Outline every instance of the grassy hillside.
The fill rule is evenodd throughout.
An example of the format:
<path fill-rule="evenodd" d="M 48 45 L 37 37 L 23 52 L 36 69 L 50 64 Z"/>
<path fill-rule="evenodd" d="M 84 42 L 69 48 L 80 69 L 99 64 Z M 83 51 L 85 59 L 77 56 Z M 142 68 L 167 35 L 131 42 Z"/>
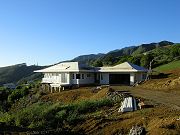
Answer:
<path fill-rule="evenodd" d="M 146 105 L 157 106 L 152 108 L 146 108 L 139 110 L 133 112 L 123 113 L 118 112 L 122 98 L 113 98 L 109 97 L 107 93 L 112 92 L 107 87 L 100 90 L 95 91 L 90 87 L 86 87 L 78 89 L 63 91 L 59 93 L 42 93 L 38 87 L 38 83 L 34 86 L 29 87 L 25 86 L 21 87 L 21 89 L 17 89 L 8 93 L 4 93 L 8 102 L 3 103 L 8 103 L 4 108 L 4 104 L 0 105 L 0 125 L 7 127 L 5 128 L 0 128 L 0 133 L 4 131 L 13 131 L 12 126 L 15 127 L 16 135 L 18 129 L 21 128 L 23 129 L 19 131 L 30 131 L 30 133 L 35 133 L 40 134 L 45 132 L 45 135 L 54 134 L 85 134 L 102 135 L 128 134 L 130 129 L 135 125 L 144 127 L 148 134 L 170 134 L 175 135 L 180 132 L 179 125 L 180 127 L 179 118 L 179 111 L 170 108 L 165 106 L 158 105 L 157 103 L 150 100 L 143 99 Z M 136 93 L 139 98 L 138 89 L 134 89 L 134 87 L 117 87 L 112 90 L 122 90 L 126 89 Z M 142 90 L 141 94 L 149 96 L 149 92 L 152 96 L 155 91 L 150 91 Z M 165 94 L 162 93 L 158 95 Z"/>
<path fill-rule="evenodd" d="M 10 82 L 16 83 L 21 80 L 25 79 L 29 80 L 33 80 L 39 78 L 40 76 L 40 74 L 36 74 L 32 72 L 35 70 L 41 69 L 44 67 L 38 66 L 34 66 L 36 65 L 31 66 L 27 66 L 24 62 L 23 64 L 21 64 L 5 67 L 0 68 L 0 85 L 4 84 L 5 83 L 12 83 Z"/>
<path fill-rule="evenodd" d="M 160 66 L 154 69 L 157 71 L 167 71 L 171 70 L 180 69 L 180 60 L 176 61 L 174 61 L 164 65 Z"/>
<path fill-rule="evenodd" d="M 106 66 L 113 65 L 124 62 L 124 61 L 128 61 L 135 64 L 143 66 L 146 66 L 148 65 L 145 63 L 146 65 L 142 62 L 141 61 L 141 57 L 143 60 L 143 54 L 147 52 L 151 52 L 152 50 L 160 49 L 165 47 L 168 46 L 171 48 L 174 44 L 175 45 L 173 42 L 165 41 L 160 41 L 162 42 L 155 43 L 143 44 L 135 46 L 126 47 L 121 49 L 118 49 L 114 50 L 102 55 L 96 54 L 98 55 L 92 55 L 94 54 L 88 55 L 84 55 L 77 57 L 71 61 L 78 61 L 89 65 L 96 66 Z M 154 54 L 153 52 L 154 56 L 159 56 L 159 52 L 158 51 L 155 53 Z M 165 49 L 164 51 L 163 49 L 163 55 L 164 53 Z M 168 49 L 168 53 L 170 52 Z M 162 64 L 164 64 L 163 62 Z"/>

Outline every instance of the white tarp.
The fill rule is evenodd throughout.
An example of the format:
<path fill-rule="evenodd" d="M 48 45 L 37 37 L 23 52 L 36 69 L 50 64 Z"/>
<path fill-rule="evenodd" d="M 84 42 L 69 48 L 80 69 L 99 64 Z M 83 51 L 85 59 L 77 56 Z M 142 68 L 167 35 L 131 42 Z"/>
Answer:
<path fill-rule="evenodd" d="M 124 100 L 121 105 L 121 107 L 120 107 L 118 112 L 129 112 L 137 110 L 137 108 L 136 99 L 132 97 L 128 97 L 124 98 Z"/>

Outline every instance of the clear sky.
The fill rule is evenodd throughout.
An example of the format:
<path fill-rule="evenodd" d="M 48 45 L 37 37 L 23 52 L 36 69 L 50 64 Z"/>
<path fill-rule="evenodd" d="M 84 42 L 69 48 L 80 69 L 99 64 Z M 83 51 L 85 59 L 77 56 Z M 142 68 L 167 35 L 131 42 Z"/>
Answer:
<path fill-rule="evenodd" d="M 158 42 L 162 40 L 168 40 L 174 42 L 180 42 L 180 0 L 0 0 L 0 67 L 20 63 L 26 63 L 29 65 L 33 64 L 46 65 L 56 63 L 60 61 L 71 59 L 79 55 L 95 53 L 105 53 L 112 50 L 134 45 L 138 45 L 144 43 Z"/>

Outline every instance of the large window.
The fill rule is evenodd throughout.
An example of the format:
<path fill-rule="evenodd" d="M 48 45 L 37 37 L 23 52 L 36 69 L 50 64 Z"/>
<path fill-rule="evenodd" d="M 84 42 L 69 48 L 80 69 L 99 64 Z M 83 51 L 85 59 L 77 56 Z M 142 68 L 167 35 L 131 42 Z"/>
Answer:
<path fill-rule="evenodd" d="M 61 73 L 61 83 L 67 83 L 67 74 L 65 73 Z"/>

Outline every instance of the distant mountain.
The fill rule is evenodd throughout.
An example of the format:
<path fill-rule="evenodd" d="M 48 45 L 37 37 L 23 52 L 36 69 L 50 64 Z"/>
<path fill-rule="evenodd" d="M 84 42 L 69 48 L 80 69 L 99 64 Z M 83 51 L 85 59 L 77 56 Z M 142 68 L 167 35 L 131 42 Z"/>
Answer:
<path fill-rule="evenodd" d="M 40 74 L 34 74 L 33 71 L 36 70 L 44 68 L 45 67 L 39 66 L 34 66 L 36 65 L 28 66 L 24 63 L 21 64 L 19 64 L 5 67 L 1 67 L 0 70 L 0 85 L 7 83 L 16 83 L 21 80 L 25 79 L 25 78 L 29 80 L 33 80 L 36 79 L 42 75 Z"/>
<path fill-rule="evenodd" d="M 120 57 L 129 56 L 136 56 L 141 55 L 146 52 L 150 51 L 154 49 L 166 46 L 170 46 L 174 44 L 173 42 L 165 41 L 160 41 L 162 42 L 155 43 L 143 44 L 135 46 L 126 47 L 121 49 L 117 49 L 109 52 L 105 54 L 98 54 L 82 55 L 77 57 L 70 61 L 77 61 L 86 64 L 94 66 L 100 66 L 104 65 L 104 66 L 108 65 L 112 65 L 119 62 L 118 61 L 122 58 Z"/>
<path fill-rule="evenodd" d="M 136 46 L 132 46 L 114 50 L 109 52 L 105 54 L 101 53 L 97 54 L 82 55 L 68 61 L 76 61 L 93 66 L 107 66 L 114 65 L 127 61 L 148 68 L 150 61 L 155 58 L 159 58 L 153 63 L 152 67 L 156 67 L 170 62 L 174 60 L 179 60 L 180 58 L 180 44 L 167 41 L 160 41 L 162 42 L 155 43 L 143 44 Z M 46 67 L 48 66 L 38 66 L 32 65 L 34 66 L 27 66 L 24 62 L 23 64 L 19 64 L 11 66 L 5 67 L 0 68 L 0 85 L 4 84 L 5 83 L 9 83 L 14 82 L 14 83 L 32 80 L 40 79 L 43 75 L 39 73 L 33 73 L 34 70 L 38 70 Z"/>
<path fill-rule="evenodd" d="M 99 54 L 95 54 L 83 55 L 77 57 L 70 61 L 77 61 L 81 63 L 88 64 L 92 61 L 93 61 L 104 56 L 106 54 L 100 53 Z"/>

